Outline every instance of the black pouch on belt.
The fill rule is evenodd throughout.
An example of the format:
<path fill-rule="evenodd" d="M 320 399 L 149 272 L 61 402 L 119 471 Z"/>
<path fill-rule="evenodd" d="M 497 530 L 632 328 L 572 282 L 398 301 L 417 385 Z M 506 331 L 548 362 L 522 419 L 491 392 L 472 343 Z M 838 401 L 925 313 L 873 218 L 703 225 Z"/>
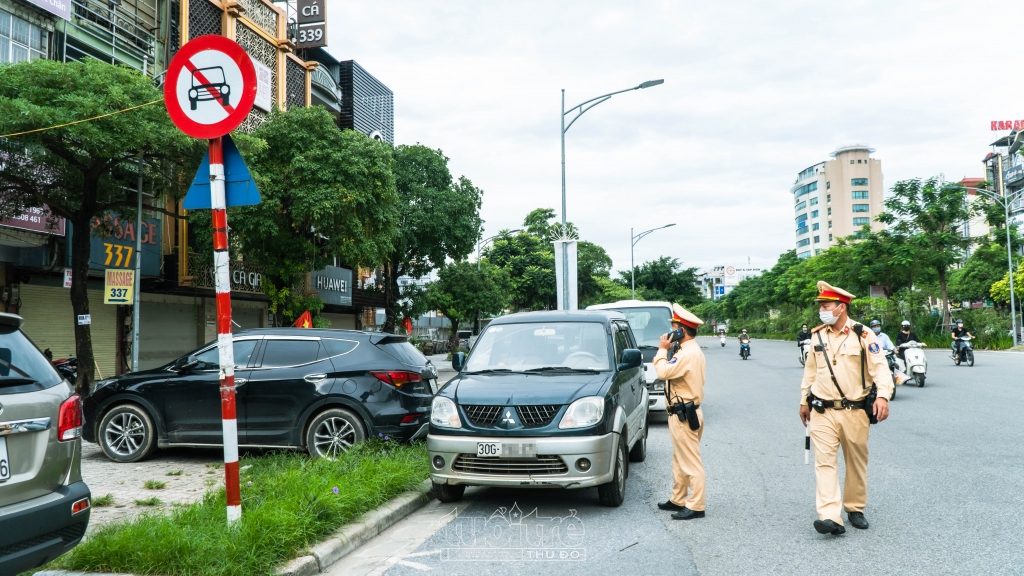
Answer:
<path fill-rule="evenodd" d="M 696 408 L 693 402 L 687 402 L 684 406 L 688 423 L 691 430 L 696 431 L 700 428 L 700 424 L 698 416 L 696 413 Z"/>
<path fill-rule="evenodd" d="M 877 424 L 878 420 L 873 408 L 875 402 L 877 398 L 877 387 L 873 384 L 869 393 L 864 399 L 864 408 L 867 413 L 870 424 Z"/>

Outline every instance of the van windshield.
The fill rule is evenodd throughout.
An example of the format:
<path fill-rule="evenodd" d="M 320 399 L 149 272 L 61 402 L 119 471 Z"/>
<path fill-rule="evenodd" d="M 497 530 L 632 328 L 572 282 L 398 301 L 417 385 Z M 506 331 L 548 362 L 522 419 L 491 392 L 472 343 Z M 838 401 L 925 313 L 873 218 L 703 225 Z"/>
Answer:
<path fill-rule="evenodd" d="M 670 320 L 673 312 L 668 308 L 659 306 L 657 307 L 635 307 L 616 309 L 615 310 L 624 314 L 632 330 L 640 348 L 657 347 L 661 336 L 671 331 Z"/>
<path fill-rule="evenodd" d="M 551 368 L 561 368 L 573 370 L 610 370 L 608 345 L 609 339 L 603 324 L 595 322 L 556 322 L 552 323 L 526 323 L 491 326 L 481 335 L 465 367 L 466 372 L 493 370 L 498 371 L 521 371 Z"/>

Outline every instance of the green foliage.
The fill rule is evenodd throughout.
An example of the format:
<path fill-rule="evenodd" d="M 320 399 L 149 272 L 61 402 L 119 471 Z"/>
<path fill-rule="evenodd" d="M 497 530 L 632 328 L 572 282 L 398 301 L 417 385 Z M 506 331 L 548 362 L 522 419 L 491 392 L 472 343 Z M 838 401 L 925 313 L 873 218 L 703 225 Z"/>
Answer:
<path fill-rule="evenodd" d="M 982 301 L 988 298 L 993 284 L 1007 276 L 1007 258 L 1004 241 L 1002 246 L 994 242 L 989 242 L 979 246 L 964 263 L 961 267 L 951 272 L 949 277 L 948 288 L 950 297 L 954 302 L 967 301 Z"/>
<path fill-rule="evenodd" d="M 463 262 L 448 263 L 439 270 L 437 280 L 429 285 L 427 298 L 432 309 L 440 310 L 451 322 L 453 339 L 460 323 L 473 320 L 478 317 L 500 314 L 507 306 L 508 278 L 504 271 L 489 263 L 481 263 L 479 269 L 476 263 Z"/>
<path fill-rule="evenodd" d="M 143 487 L 150 490 L 158 490 L 166 488 L 167 484 L 166 482 L 151 479 L 145 481 Z"/>
<path fill-rule="evenodd" d="M 392 152 L 387 145 L 373 140 L 356 131 L 339 129 L 330 114 L 320 106 L 291 108 L 288 112 L 275 111 L 252 135 L 240 149 L 256 180 L 262 199 L 260 204 L 229 209 L 232 247 L 249 260 L 264 267 L 264 288 L 271 300 L 271 310 L 291 321 L 307 309 L 314 313 L 323 308 L 319 299 L 298 289 L 306 273 L 323 267 L 337 258 L 351 266 L 380 264 L 397 242 L 399 213 Z M 210 211 L 198 211 L 189 215 L 202 253 L 209 253 L 210 245 Z"/>
<path fill-rule="evenodd" d="M 175 509 L 169 514 L 150 514 L 100 527 L 72 551 L 50 565 L 62 569 L 143 574 L 237 576 L 272 573 L 276 567 L 345 524 L 403 492 L 414 488 L 429 476 L 425 446 L 372 442 L 362 444 L 335 460 L 317 459 L 294 453 L 275 453 L 265 456 L 243 456 L 243 465 L 250 465 L 241 474 L 243 517 L 231 531 L 225 527 L 225 490 L 210 491 L 201 502 Z"/>
<path fill-rule="evenodd" d="M 682 264 L 676 259 L 667 256 L 663 256 L 652 262 L 646 262 L 634 268 L 635 282 L 638 299 L 664 301 L 679 303 L 687 308 L 702 302 L 703 297 L 700 290 L 697 286 L 696 268 L 682 268 Z M 617 282 L 627 288 L 631 287 L 631 276 L 629 271 L 620 272 L 620 277 Z"/>
<path fill-rule="evenodd" d="M 989 292 L 993 300 L 1002 303 L 1008 303 L 1010 299 L 1010 295 L 1009 272 L 1004 272 L 1002 278 L 993 283 Z M 1013 279 L 1015 301 L 1020 302 L 1021 296 L 1021 291 L 1024 290 L 1024 261 L 1014 270 Z"/>
<path fill-rule="evenodd" d="M 114 505 L 114 496 L 109 493 L 103 496 L 94 497 L 91 502 L 92 507 L 108 507 Z"/>
<path fill-rule="evenodd" d="M 556 286 L 554 266 L 554 256 L 552 244 L 542 236 L 526 231 L 513 235 L 507 231 L 503 231 L 483 253 L 487 262 L 503 270 L 509 279 L 509 306 L 513 311 L 528 310 L 553 309 L 556 304 Z M 547 228 L 536 228 L 542 235 Z"/>

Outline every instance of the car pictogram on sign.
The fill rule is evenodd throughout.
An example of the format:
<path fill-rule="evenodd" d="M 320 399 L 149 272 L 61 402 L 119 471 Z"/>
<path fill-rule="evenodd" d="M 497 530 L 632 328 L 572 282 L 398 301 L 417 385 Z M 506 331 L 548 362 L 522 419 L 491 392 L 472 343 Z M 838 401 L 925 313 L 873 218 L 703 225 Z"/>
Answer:
<path fill-rule="evenodd" d="M 223 66 L 214 66 L 191 70 L 191 88 L 189 92 L 189 98 L 191 110 L 196 110 L 200 101 L 221 100 L 222 106 L 230 106 L 230 85 L 226 83 Z"/>

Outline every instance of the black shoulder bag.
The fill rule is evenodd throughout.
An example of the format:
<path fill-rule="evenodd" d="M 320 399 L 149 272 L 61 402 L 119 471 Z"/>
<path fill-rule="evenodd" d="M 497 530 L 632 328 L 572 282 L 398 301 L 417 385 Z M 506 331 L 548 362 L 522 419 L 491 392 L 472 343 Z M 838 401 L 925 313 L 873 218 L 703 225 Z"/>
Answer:
<path fill-rule="evenodd" d="M 869 419 L 870 424 L 877 424 L 877 418 L 874 414 L 873 407 L 875 401 L 877 397 L 877 387 L 873 384 L 870 391 L 863 401 L 865 410 Z M 824 356 L 826 365 L 830 373 L 831 379 L 835 387 L 839 393 L 844 403 L 849 401 L 839 385 L 827 355 L 820 331 L 817 334 L 819 345 Z M 866 389 L 865 372 L 866 357 L 862 345 L 860 352 L 861 364 L 862 388 Z M 860 344 L 863 325 L 857 324 L 853 327 L 858 339 L 858 344 Z"/>

